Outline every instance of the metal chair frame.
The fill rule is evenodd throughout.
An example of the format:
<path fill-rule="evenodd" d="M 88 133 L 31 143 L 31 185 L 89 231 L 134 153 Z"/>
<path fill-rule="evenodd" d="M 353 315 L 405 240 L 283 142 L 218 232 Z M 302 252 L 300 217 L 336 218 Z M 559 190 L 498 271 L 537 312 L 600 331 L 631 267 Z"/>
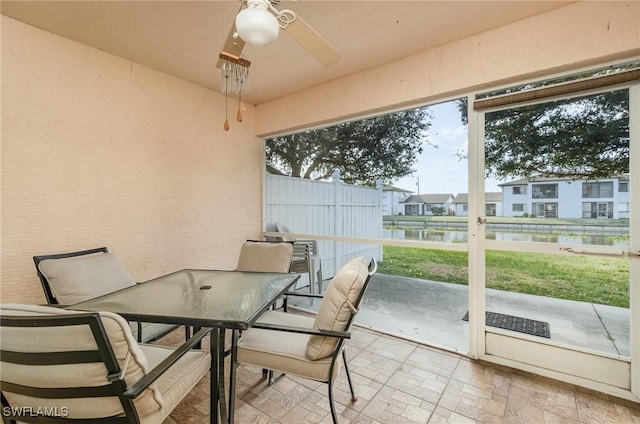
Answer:
<path fill-rule="evenodd" d="M 11 408 L 3 394 L 1 401 L 4 421 L 13 422 L 17 421 L 38 424 L 55 424 L 76 423 L 80 424 L 101 423 L 116 424 L 141 423 L 133 401 L 186 353 L 200 342 L 212 329 L 201 330 L 132 386 L 127 387 L 121 376 L 123 372 L 118 363 L 98 312 L 81 314 L 46 316 L 0 316 L 0 327 L 51 327 L 88 325 L 97 345 L 95 350 L 32 353 L 17 352 L 0 349 L 0 353 L 3 362 L 34 366 L 82 363 L 104 363 L 108 384 L 94 387 L 66 387 L 62 388 L 46 387 L 36 387 L 4 381 L 0 382 L 3 391 L 45 399 L 62 399 L 108 397 L 117 397 L 121 404 L 124 415 L 112 417 L 85 419 L 74 419 L 57 416 L 34 415 L 22 413 L 19 408 Z"/>
<path fill-rule="evenodd" d="M 314 285 L 317 285 L 317 293 L 322 293 L 323 280 L 321 259 L 319 255 L 317 241 L 315 240 L 307 240 L 290 238 L 283 235 L 291 231 L 288 228 L 280 224 L 276 224 L 276 228 L 278 232 L 283 233 L 282 237 L 276 237 L 281 241 L 294 242 L 294 249 L 292 262 L 290 272 L 307 273 L 309 277 L 309 293 L 315 293 Z M 314 261 L 318 261 L 317 270 L 315 269 L 316 265 Z"/>
<path fill-rule="evenodd" d="M 41 272 L 39 269 L 39 265 L 43 260 L 52 259 L 61 259 L 103 253 L 108 253 L 107 247 L 102 247 L 80 251 L 65 253 L 33 256 L 33 260 L 35 265 L 37 274 L 39 278 L 48 304 L 53 305 L 60 304 L 58 300 L 54 295 L 50 285 L 46 277 Z"/>
<path fill-rule="evenodd" d="M 351 334 L 346 331 L 334 331 L 293 327 L 288 327 L 258 322 L 252 327 L 261 329 L 279 331 L 291 332 L 303 334 L 335 337 L 339 339 L 332 357 L 327 380 L 322 382 L 328 385 L 328 394 L 332 419 L 334 424 L 338 424 L 337 415 L 334 402 L 333 391 L 333 381 L 332 376 L 339 356 L 342 355 L 345 370 L 353 402 L 357 401 L 348 366 L 346 353 L 344 349 L 345 340 L 351 338 Z M 346 323 L 345 329 L 349 329 L 358 311 L 365 292 L 369 284 L 371 277 L 377 272 L 377 263 L 373 257 L 369 264 L 369 270 L 361 291 L 354 303 L 355 311 L 352 310 Z M 286 295 L 319 298 L 323 298 L 323 295 L 317 294 L 309 294 L 293 292 L 287 292 Z M 269 383 L 273 384 L 273 371 L 268 369 L 268 375 Z"/>
<path fill-rule="evenodd" d="M 104 254 L 108 253 L 107 246 L 102 247 L 66 253 L 33 256 L 33 260 L 35 265 L 36 271 L 39 278 L 48 304 L 51 305 L 59 305 L 60 303 L 54 295 L 51 287 L 45 275 L 39 270 L 39 265 L 42 261 L 50 259 L 62 259 L 97 254 Z M 137 321 L 137 341 L 150 343 L 156 341 L 177 329 L 179 326 L 168 326 L 166 330 L 150 338 L 142 339 L 142 323 Z M 185 326 L 185 339 L 189 339 L 190 335 L 190 329 Z"/>

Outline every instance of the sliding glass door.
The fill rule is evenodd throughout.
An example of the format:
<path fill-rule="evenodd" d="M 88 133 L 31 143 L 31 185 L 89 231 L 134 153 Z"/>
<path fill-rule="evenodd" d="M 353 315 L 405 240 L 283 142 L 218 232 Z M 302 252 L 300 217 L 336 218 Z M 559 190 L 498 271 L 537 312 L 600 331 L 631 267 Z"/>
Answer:
<path fill-rule="evenodd" d="M 633 337 L 640 330 L 639 309 L 639 195 L 632 189 L 640 186 L 640 89 L 632 71 L 628 82 L 618 83 L 630 72 L 623 68 L 614 73 L 618 79 L 595 72 L 586 84 L 582 78 L 560 84 L 539 83 L 470 98 L 469 115 L 475 123 L 471 137 L 470 159 L 474 164 L 469 181 L 480 180 L 474 187 L 480 205 L 484 196 L 483 177 L 500 178 L 502 191 L 502 218 L 496 221 L 480 207 L 473 208 L 476 215 L 468 223 L 475 227 L 470 259 L 478 273 L 473 280 L 471 303 L 473 324 L 472 351 L 475 356 L 633 399 L 639 396 L 639 340 Z"/>

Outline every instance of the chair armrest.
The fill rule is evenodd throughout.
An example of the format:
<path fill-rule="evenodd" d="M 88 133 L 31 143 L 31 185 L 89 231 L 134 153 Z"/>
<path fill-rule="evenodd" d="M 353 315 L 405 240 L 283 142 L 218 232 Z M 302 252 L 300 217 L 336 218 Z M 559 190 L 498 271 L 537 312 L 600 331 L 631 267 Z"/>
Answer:
<path fill-rule="evenodd" d="M 307 293 L 289 292 L 285 292 L 284 295 L 289 296 L 306 297 L 319 298 L 323 298 L 324 296 L 323 294 Z"/>
<path fill-rule="evenodd" d="M 315 255 L 313 254 L 318 254 L 317 241 L 315 240 L 295 239 L 294 242 L 294 246 L 297 245 L 309 245 L 309 248 L 310 254 Z M 296 251 L 295 247 L 294 249 L 294 253 Z"/>
<path fill-rule="evenodd" d="M 316 240 L 308 239 L 295 239 L 294 242 L 294 244 L 310 244 L 314 245 L 318 242 Z"/>
<path fill-rule="evenodd" d="M 127 398 L 135 399 L 183 356 L 205 337 L 205 336 L 211 332 L 212 328 L 202 328 L 193 336 L 147 374 L 137 382 L 126 390 L 123 395 Z"/>
<path fill-rule="evenodd" d="M 333 337 L 345 339 L 350 339 L 352 335 L 348 332 L 345 332 L 329 330 L 324 330 L 320 329 L 278 325 L 266 323 L 255 323 L 251 328 L 263 329 L 268 330 L 290 332 L 304 334 L 323 336 Z"/>

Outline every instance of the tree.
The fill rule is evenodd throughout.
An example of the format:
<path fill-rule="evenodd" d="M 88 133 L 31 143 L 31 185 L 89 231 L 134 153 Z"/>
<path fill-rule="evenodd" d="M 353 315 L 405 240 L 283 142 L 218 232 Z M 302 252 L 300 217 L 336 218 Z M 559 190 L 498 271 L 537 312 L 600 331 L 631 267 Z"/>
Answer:
<path fill-rule="evenodd" d="M 440 206 L 435 206 L 431 208 L 432 215 L 437 216 L 443 216 L 445 213 L 445 208 Z"/>
<path fill-rule="evenodd" d="M 336 170 L 340 171 L 342 181 L 352 184 L 374 185 L 376 180 L 388 183 L 414 172 L 414 166 L 426 140 L 427 131 L 430 126 L 430 115 L 424 107 L 357 121 L 343 123 L 332 127 L 307 131 L 291 135 L 271 138 L 266 141 L 266 164 L 268 173 L 313 179 L 327 179 Z"/>
<path fill-rule="evenodd" d="M 503 179 L 543 176 L 567 178 L 575 180 L 606 178 L 629 172 L 629 99 L 628 90 L 619 90 L 572 99 L 568 99 L 486 113 L 485 122 L 485 159 L 487 174 Z M 457 104 L 464 123 L 467 119 L 466 100 Z"/>

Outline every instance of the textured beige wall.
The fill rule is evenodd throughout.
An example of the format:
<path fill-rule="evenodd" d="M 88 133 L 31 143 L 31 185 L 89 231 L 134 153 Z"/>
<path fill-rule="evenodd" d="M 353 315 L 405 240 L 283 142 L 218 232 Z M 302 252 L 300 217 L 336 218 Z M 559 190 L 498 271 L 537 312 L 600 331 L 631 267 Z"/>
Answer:
<path fill-rule="evenodd" d="M 400 60 L 339 79 L 257 106 L 256 111 L 256 134 L 269 135 L 316 126 L 412 105 L 417 105 L 455 95 L 466 94 L 472 90 L 524 79 L 640 54 L 640 2 L 581 2 L 410 56 Z"/>
<path fill-rule="evenodd" d="M 31 260 L 31 255 L 106 245 L 121 257 L 136 279 L 143 280 L 183 267 L 233 268 L 241 240 L 258 236 L 261 225 L 262 197 L 261 181 L 262 165 L 261 142 L 251 134 L 272 134 L 426 102 L 478 88 L 640 54 L 640 2 L 582 2 L 430 50 L 261 105 L 246 111 L 245 122 L 223 133 L 224 99 L 218 94 L 130 62 L 2 17 L 2 175 L 0 291 L 2 301 L 43 302 Z"/>
<path fill-rule="evenodd" d="M 259 236 L 261 228 L 262 194 L 262 164 L 261 141 L 253 136 L 254 109 L 249 106 L 242 124 L 235 123 L 229 133 L 223 133 L 224 98 L 219 94 L 114 56 L 70 41 L 2 16 L 1 274 L 0 293 L 2 302 L 43 303 L 44 299 L 32 262 L 32 255 L 82 249 L 106 245 L 119 256 L 138 281 L 186 267 L 234 268 L 241 241 Z"/>

